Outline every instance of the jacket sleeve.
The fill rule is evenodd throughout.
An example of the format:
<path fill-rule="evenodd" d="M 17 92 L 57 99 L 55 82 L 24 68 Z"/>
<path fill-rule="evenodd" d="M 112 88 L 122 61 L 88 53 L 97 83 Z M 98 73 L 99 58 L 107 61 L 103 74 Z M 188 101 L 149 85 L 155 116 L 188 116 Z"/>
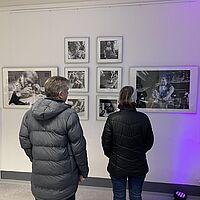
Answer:
<path fill-rule="evenodd" d="M 30 141 L 29 136 L 30 133 L 29 133 L 26 120 L 27 120 L 27 113 L 26 113 L 23 118 L 22 121 L 20 130 L 19 135 L 19 139 L 21 147 L 22 148 L 23 148 L 26 154 L 29 158 L 32 163 L 32 146 Z"/>
<path fill-rule="evenodd" d="M 109 159 L 111 154 L 112 148 L 112 127 L 111 122 L 109 117 L 108 117 L 106 122 L 104 128 L 102 136 L 102 145 L 104 153 Z"/>
<path fill-rule="evenodd" d="M 77 113 L 73 112 L 70 116 L 67 123 L 68 135 L 69 140 L 71 148 L 73 154 L 79 170 L 80 175 L 82 175 L 85 179 L 88 175 L 89 170 L 88 163 L 86 147 L 86 141 L 83 135 L 83 131 Z"/>
<path fill-rule="evenodd" d="M 146 124 L 145 128 L 146 126 L 145 135 L 145 150 L 146 152 L 150 150 L 152 148 L 154 141 L 154 137 L 151 124 L 149 118 L 147 118 Z"/>

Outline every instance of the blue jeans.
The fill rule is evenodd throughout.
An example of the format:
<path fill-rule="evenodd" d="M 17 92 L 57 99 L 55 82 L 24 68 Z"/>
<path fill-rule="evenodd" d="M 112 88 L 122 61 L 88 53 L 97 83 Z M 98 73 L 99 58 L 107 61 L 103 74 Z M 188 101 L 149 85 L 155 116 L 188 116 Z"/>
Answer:
<path fill-rule="evenodd" d="M 143 183 L 144 183 L 145 176 L 141 176 L 135 177 L 131 176 L 127 177 L 126 176 L 120 177 L 115 177 L 111 176 L 111 179 L 113 187 L 113 196 L 114 194 L 113 200 L 126 200 L 126 189 L 127 179 L 128 181 L 129 199 L 132 200 L 142 200 L 142 195 L 141 197 Z"/>

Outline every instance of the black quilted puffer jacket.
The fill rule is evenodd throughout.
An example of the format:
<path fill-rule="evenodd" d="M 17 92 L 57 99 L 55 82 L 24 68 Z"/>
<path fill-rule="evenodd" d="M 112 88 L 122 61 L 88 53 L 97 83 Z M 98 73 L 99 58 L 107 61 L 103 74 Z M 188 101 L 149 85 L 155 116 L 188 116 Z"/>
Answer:
<path fill-rule="evenodd" d="M 125 106 L 127 107 L 121 107 L 119 111 L 112 114 L 108 116 L 103 132 L 102 137 L 102 144 L 104 153 L 109 159 L 109 163 L 107 169 L 111 176 L 140 176 L 144 175 L 149 171 L 148 166 L 146 158 L 146 152 L 151 149 L 154 139 L 152 128 L 149 119 L 146 114 L 136 111 L 136 107 Z"/>
<path fill-rule="evenodd" d="M 34 103 L 31 109 L 25 113 L 23 118 L 19 136 L 21 146 L 32 162 L 32 168 L 31 187 L 33 195 L 36 199 L 49 200 L 62 200 L 70 197 L 76 192 L 78 185 L 80 175 L 87 177 L 89 169 L 88 170 L 88 165 L 86 149 L 86 143 L 80 123 L 77 115 L 70 107 L 70 106 L 61 101 L 57 101 L 46 98 L 47 99 L 40 99 Z"/>

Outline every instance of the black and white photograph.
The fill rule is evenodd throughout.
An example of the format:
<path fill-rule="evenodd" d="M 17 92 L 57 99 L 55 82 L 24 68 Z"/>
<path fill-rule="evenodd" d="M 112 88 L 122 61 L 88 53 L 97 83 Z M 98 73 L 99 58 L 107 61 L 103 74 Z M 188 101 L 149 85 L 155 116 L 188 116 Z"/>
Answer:
<path fill-rule="evenodd" d="M 122 82 L 122 68 L 116 67 L 98 67 L 97 70 L 97 92 L 119 92 L 121 88 Z"/>
<path fill-rule="evenodd" d="M 78 38 L 74 37 L 74 38 L 69 37 L 65 37 L 64 39 L 65 53 L 65 63 L 85 63 L 89 62 L 89 39 L 88 37 Z"/>
<path fill-rule="evenodd" d="M 77 67 L 72 68 L 66 67 L 65 70 L 65 77 L 70 80 L 70 92 L 88 92 L 88 68 L 86 67 Z"/>
<path fill-rule="evenodd" d="M 97 62 L 100 63 L 118 63 L 122 62 L 122 36 L 117 36 L 119 37 L 97 37 Z"/>
<path fill-rule="evenodd" d="M 57 67 L 51 67 L 25 68 L 15 67 L 17 68 L 10 67 L 6 67 L 4 68 L 3 69 L 3 83 L 4 103 L 4 107 L 7 108 L 29 108 L 31 104 L 33 104 L 36 100 L 40 98 L 45 97 L 44 88 L 44 84 L 47 79 L 52 76 L 57 75 Z"/>
<path fill-rule="evenodd" d="M 88 96 L 77 96 L 79 95 L 72 96 L 70 95 L 67 100 L 67 103 L 72 106 L 72 109 L 74 109 L 82 121 L 83 120 L 88 120 Z"/>
<path fill-rule="evenodd" d="M 118 96 L 97 96 L 97 120 L 103 120 L 107 118 L 110 114 L 116 112 L 118 109 Z"/>
<path fill-rule="evenodd" d="M 196 95 L 195 91 L 197 90 L 197 77 L 196 68 L 181 67 L 180 69 L 178 68 L 163 67 L 161 68 L 151 68 L 153 69 L 147 68 L 144 69 L 140 68 L 130 68 L 130 84 L 136 86 L 137 92 L 137 107 L 149 111 L 187 112 L 195 112 L 196 104 Z"/>

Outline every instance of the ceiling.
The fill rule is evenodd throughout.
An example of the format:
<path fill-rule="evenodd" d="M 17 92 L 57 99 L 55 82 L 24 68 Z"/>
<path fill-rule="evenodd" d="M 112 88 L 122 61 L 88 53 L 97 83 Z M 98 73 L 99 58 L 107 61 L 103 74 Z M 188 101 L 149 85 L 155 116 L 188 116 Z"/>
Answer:
<path fill-rule="evenodd" d="M 0 0 L 0 7 L 18 6 L 31 5 L 49 4 L 58 3 L 73 3 L 77 2 L 75 3 L 82 2 L 88 2 L 97 1 L 95 0 Z M 100 1 L 102 0 L 97 0 Z"/>
<path fill-rule="evenodd" d="M 180 3 L 189 3 L 197 1 L 200 1 L 200 0 L 0 0 L 0 12 L 3 11 L 22 12 L 42 10 L 51 9 L 64 9 L 85 8 L 98 7 L 113 6 L 117 7 L 122 6 L 129 6 L 148 5 L 159 4 Z"/>
<path fill-rule="evenodd" d="M 197 1 L 195 0 L 0 0 L 0 8 L 18 6 L 32 6 L 50 4 L 56 4 L 58 3 L 63 4 L 68 3 L 66 4 L 78 3 L 83 4 L 81 3 L 94 4 L 99 4 L 103 3 L 105 4 L 112 3 L 116 4 L 125 3 L 134 3 L 138 4 L 143 3 L 167 3 L 180 2 L 184 2 Z"/>

